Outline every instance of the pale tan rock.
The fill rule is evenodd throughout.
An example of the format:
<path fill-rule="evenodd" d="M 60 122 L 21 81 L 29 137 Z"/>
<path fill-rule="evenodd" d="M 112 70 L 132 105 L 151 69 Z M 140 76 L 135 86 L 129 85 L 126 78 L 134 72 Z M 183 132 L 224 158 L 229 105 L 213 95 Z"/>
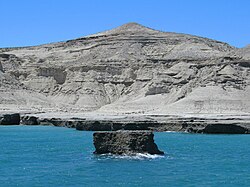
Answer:
<path fill-rule="evenodd" d="M 225 43 L 205 38 L 189 35 L 157 31 L 135 23 L 129 23 L 115 29 L 68 41 L 30 47 L 0 49 L 0 110 L 21 110 L 69 112 L 81 112 L 92 111 L 109 114 L 129 114 L 133 113 L 154 114 L 215 113 L 250 113 L 250 88 L 250 66 L 247 60 L 248 50 L 244 48 L 243 52 Z"/>

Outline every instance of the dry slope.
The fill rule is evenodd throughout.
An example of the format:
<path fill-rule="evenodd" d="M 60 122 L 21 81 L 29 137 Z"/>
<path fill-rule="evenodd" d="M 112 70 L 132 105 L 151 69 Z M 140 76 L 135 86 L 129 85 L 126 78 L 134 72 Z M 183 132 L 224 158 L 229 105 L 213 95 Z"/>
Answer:
<path fill-rule="evenodd" d="M 16 108 L 20 110 L 29 109 L 41 111 L 68 111 L 72 112 L 87 111 L 95 111 L 107 113 L 151 113 L 160 114 L 193 113 L 250 113 L 250 64 L 247 50 L 239 50 L 225 43 L 205 38 L 190 35 L 157 31 L 135 23 L 128 23 L 112 30 L 68 41 L 31 47 L 0 49 L 0 76 L 1 80 L 0 91 L 0 109 L 4 110 Z"/>

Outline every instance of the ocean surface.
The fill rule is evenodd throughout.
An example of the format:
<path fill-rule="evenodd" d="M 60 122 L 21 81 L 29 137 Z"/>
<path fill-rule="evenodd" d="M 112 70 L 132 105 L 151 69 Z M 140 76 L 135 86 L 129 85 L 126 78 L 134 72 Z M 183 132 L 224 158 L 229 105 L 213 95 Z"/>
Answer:
<path fill-rule="evenodd" d="M 133 157 L 104 155 L 105 156 L 96 156 L 92 154 L 94 150 L 92 139 L 93 132 L 85 132 L 61 127 L 39 126 L 0 126 L 0 186 L 6 187 L 11 186 L 36 187 L 41 186 L 51 186 L 55 187 L 72 186 L 127 186 L 182 186 L 186 187 L 191 186 L 250 186 L 250 135 L 209 135 L 178 133 L 165 132 L 163 133 L 155 133 L 155 140 L 158 145 L 159 149 L 165 151 L 165 156 L 138 155 Z"/>

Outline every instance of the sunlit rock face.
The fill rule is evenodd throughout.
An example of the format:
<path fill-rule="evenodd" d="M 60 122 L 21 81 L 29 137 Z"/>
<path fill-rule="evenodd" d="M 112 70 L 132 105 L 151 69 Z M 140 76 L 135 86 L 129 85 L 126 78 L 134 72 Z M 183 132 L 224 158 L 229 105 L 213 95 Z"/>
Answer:
<path fill-rule="evenodd" d="M 148 28 L 136 23 L 128 23 L 112 30 L 68 41 L 31 47 L 0 49 L 0 81 L 0 109 L 16 107 L 22 110 L 27 108 L 40 111 L 64 111 L 71 112 L 94 111 L 105 113 L 138 113 L 151 114 L 208 113 L 246 113 L 250 111 L 250 80 L 249 49 L 239 50 L 225 43 L 205 38 L 190 35 L 158 31 Z"/>

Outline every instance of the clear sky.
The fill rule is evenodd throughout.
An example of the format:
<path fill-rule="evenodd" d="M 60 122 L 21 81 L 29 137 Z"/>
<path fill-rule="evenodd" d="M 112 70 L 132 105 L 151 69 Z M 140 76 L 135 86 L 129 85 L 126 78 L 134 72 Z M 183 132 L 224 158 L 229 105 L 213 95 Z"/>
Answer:
<path fill-rule="evenodd" d="M 67 40 L 114 28 L 128 22 L 137 22 L 141 24 L 158 30 L 185 33 L 206 37 L 226 42 L 237 47 L 243 47 L 250 43 L 250 0 L 0 0 L 0 47 L 28 46 Z"/>

